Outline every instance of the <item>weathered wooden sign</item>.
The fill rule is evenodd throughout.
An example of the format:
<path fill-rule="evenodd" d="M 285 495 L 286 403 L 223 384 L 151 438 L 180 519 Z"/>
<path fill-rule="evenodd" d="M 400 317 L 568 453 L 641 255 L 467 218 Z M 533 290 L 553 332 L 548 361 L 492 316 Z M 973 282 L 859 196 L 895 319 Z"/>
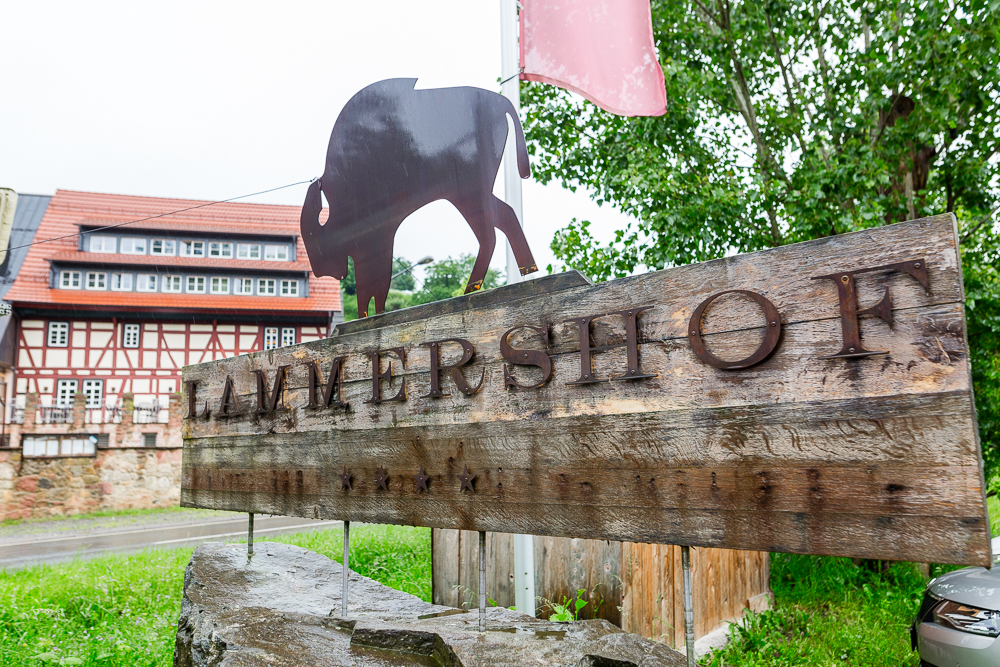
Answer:
<path fill-rule="evenodd" d="M 330 339 L 184 368 L 187 399 L 181 504 L 187 506 L 357 521 L 816 554 L 990 565 L 989 535 L 966 340 L 962 281 L 953 216 L 946 215 L 592 285 L 578 273 L 563 274 L 339 325 Z"/>

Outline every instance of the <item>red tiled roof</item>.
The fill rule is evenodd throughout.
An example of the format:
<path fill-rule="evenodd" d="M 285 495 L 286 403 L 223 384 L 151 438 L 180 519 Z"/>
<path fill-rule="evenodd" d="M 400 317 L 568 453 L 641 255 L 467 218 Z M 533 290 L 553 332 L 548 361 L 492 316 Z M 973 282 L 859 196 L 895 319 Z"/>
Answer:
<path fill-rule="evenodd" d="M 120 225 L 107 233 L 135 234 L 140 235 L 145 231 L 206 232 L 260 236 L 273 236 L 286 237 L 299 235 L 300 230 L 298 220 L 293 224 L 287 224 L 280 222 L 265 224 L 260 223 L 216 222 L 195 221 L 183 218 L 185 214 L 131 223 L 136 217 L 98 218 L 88 218 L 81 220 L 78 224 L 89 227 L 106 227 Z M 132 224 L 121 225 L 126 222 Z"/>
<path fill-rule="evenodd" d="M 206 203 L 202 201 L 104 194 L 59 190 L 51 200 L 34 238 L 34 242 L 64 236 L 69 237 L 31 246 L 14 283 L 5 298 L 16 306 L 62 305 L 78 308 L 122 307 L 177 311 L 243 312 L 264 310 L 286 312 L 328 312 L 341 310 L 339 282 L 332 278 L 309 275 L 309 297 L 257 297 L 100 291 L 54 289 L 49 287 L 50 260 L 90 262 L 89 257 L 100 257 L 102 262 L 119 264 L 154 258 L 148 256 L 106 255 L 78 252 L 77 236 L 80 224 L 87 220 L 134 219 L 161 214 Z M 217 224 L 229 228 L 249 229 L 248 224 L 267 229 L 279 229 L 286 235 L 297 233 L 300 208 L 296 206 L 269 205 L 229 202 L 185 212 L 179 224 L 198 223 L 201 230 Z M 289 263 L 237 260 L 156 257 L 150 264 L 168 264 L 163 260 L 180 259 L 189 267 L 222 268 L 252 268 L 262 270 L 276 270 L 279 265 L 294 266 L 294 270 L 309 270 L 307 260 Z M 300 236 L 297 240 L 297 256 L 305 260 L 308 256 Z M 158 224 L 169 225 L 173 217 L 157 219 Z M 294 225 L 296 232 L 287 232 Z"/>
<path fill-rule="evenodd" d="M 77 263 L 113 266 L 188 267 L 195 270 L 212 269 L 242 269 L 266 272 L 308 272 L 312 269 L 307 261 L 279 261 L 245 260 L 222 258 L 199 258 L 176 256 L 161 256 L 93 253 L 87 252 L 58 252 L 47 258 L 51 262 Z"/>

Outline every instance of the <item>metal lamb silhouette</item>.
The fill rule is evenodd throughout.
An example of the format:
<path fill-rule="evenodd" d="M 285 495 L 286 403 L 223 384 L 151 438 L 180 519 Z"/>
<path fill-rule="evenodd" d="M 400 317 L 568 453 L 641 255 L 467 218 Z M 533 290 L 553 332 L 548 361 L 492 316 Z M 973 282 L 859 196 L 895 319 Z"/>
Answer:
<path fill-rule="evenodd" d="M 522 179 L 531 175 L 523 132 L 511 102 L 497 93 L 472 87 L 413 90 L 417 79 L 391 79 L 374 83 L 355 94 L 341 112 L 331 133 L 324 175 L 310 185 L 301 213 L 301 231 L 314 274 L 344 279 L 348 270 L 348 255 L 354 260 L 359 316 L 366 317 L 369 301 L 374 296 L 376 313 L 384 312 L 391 279 L 394 234 L 405 218 L 426 204 L 442 199 L 451 202 L 461 213 L 479 241 L 479 251 L 465 293 L 481 289 L 495 245 L 495 228 L 503 232 L 509 241 L 522 275 L 538 270 L 513 209 L 491 194 L 508 134 L 507 115 L 513 119 L 518 169 Z M 318 222 L 322 207 L 321 191 L 329 204 L 330 216 L 325 225 Z"/>

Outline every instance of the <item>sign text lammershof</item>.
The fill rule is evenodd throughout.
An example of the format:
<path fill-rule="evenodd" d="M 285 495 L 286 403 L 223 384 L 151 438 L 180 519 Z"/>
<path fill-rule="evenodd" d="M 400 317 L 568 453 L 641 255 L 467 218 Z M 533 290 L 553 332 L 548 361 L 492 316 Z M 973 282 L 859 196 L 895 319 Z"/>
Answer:
<path fill-rule="evenodd" d="M 946 563 L 989 565 L 989 537 L 965 330 L 962 281 L 953 216 L 945 215 L 592 285 L 578 273 L 568 273 L 342 324 L 330 339 L 187 367 L 182 502 L 184 506 L 379 523 Z"/>

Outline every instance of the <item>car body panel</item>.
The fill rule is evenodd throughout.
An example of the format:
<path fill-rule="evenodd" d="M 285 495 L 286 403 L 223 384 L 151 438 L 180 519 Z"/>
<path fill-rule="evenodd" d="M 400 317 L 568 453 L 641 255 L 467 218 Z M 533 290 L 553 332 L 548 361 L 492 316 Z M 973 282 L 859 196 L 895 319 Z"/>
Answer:
<path fill-rule="evenodd" d="M 1000 610 L 1000 568 L 989 570 L 977 567 L 957 570 L 938 577 L 929 584 L 928 590 L 937 597 L 985 609 Z"/>

